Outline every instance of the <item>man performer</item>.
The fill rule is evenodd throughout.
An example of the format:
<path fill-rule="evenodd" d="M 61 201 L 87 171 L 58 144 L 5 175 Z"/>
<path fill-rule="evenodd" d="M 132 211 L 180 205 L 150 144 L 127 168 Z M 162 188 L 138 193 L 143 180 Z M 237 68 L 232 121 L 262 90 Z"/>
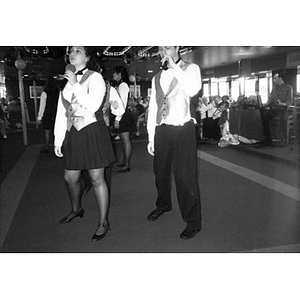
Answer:
<path fill-rule="evenodd" d="M 179 51 L 179 46 L 160 46 L 159 49 L 163 68 L 152 80 L 152 87 L 149 108 L 147 125 L 148 135 L 148 152 L 154 156 L 154 166 L 155 182 L 158 194 L 156 202 L 156 209 L 148 215 L 148 221 L 155 221 L 164 213 L 172 210 L 171 193 L 171 168 L 173 168 L 175 180 L 177 196 L 182 217 L 187 224 L 185 230 L 180 234 L 180 238 L 187 239 L 194 237 L 201 229 L 201 207 L 197 176 L 197 148 L 195 132 L 195 125 L 191 117 L 190 104 L 190 98 L 198 93 L 201 88 L 201 75 L 199 66 L 195 64 L 185 62 L 180 58 Z"/>

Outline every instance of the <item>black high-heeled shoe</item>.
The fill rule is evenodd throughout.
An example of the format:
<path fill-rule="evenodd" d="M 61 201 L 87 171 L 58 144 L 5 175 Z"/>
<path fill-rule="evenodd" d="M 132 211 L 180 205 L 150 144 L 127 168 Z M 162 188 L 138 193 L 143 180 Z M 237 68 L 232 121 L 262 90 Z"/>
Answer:
<path fill-rule="evenodd" d="M 104 225 L 105 224 L 101 224 L 97 227 L 103 227 L 105 228 L 105 232 L 103 233 L 104 234 L 98 235 L 95 233 L 92 237 L 92 241 L 94 242 L 99 241 L 99 240 L 104 238 L 108 231 L 109 230 L 111 230 L 110 226 L 108 225 L 110 224 Z"/>
<path fill-rule="evenodd" d="M 123 173 L 130 172 L 131 167 L 130 166 L 125 168 L 124 168 L 117 171 L 117 173 Z"/>
<path fill-rule="evenodd" d="M 60 220 L 59 221 L 60 224 L 63 224 L 71 222 L 72 220 L 78 217 L 82 218 L 84 215 L 84 211 L 82 208 L 77 212 L 72 212 L 67 216 L 63 218 Z"/>

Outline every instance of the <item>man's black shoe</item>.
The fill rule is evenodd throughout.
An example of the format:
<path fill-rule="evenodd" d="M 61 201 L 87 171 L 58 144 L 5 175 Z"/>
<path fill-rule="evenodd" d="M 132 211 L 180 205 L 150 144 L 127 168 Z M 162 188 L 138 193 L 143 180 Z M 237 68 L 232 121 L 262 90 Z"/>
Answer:
<path fill-rule="evenodd" d="M 147 218 L 149 221 L 153 221 L 157 220 L 160 216 L 166 212 L 170 211 L 168 210 L 164 210 L 164 211 L 157 209 L 156 209 L 150 213 Z"/>
<path fill-rule="evenodd" d="M 183 239 L 189 239 L 194 237 L 201 229 L 192 229 L 188 227 L 186 227 L 186 229 L 180 234 L 180 238 Z"/>

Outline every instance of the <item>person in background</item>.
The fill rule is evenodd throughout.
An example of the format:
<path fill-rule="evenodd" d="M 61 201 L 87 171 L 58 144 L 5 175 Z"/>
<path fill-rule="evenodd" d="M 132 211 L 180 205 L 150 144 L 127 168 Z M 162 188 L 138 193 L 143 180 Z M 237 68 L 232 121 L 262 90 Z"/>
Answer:
<path fill-rule="evenodd" d="M 56 114 L 57 106 L 59 95 L 60 90 L 58 85 L 54 81 L 53 77 L 50 77 L 47 81 L 43 91 L 41 95 L 40 101 L 40 105 L 37 119 L 38 123 L 42 123 L 42 126 L 45 132 L 45 147 L 40 151 L 43 153 L 49 153 L 50 141 L 53 133 Z"/>
<path fill-rule="evenodd" d="M 7 111 L 8 119 L 10 126 L 10 130 L 13 131 L 22 131 L 22 119 L 21 108 L 20 99 L 16 97 L 10 96 L 8 96 L 7 99 Z M 24 102 L 24 107 L 26 107 L 26 102 Z"/>
<path fill-rule="evenodd" d="M 201 101 L 199 101 L 197 110 L 198 109 L 201 115 L 201 119 L 203 123 L 203 120 L 207 117 L 207 113 L 208 97 L 206 96 L 202 96 Z"/>
<path fill-rule="evenodd" d="M 288 107 L 293 104 L 293 90 L 292 86 L 284 82 L 284 76 L 283 72 L 279 72 L 275 71 L 273 77 L 274 85 L 269 97 L 267 104 L 268 109 L 262 116 L 263 127 L 265 139 L 264 144 L 266 145 L 270 145 L 272 140 L 270 129 L 270 121 L 275 117 L 279 117 L 279 122 L 280 136 L 282 144 L 286 143 L 285 142 L 286 136 L 286 128 L 288 115 Z"/>
<path fill-rule="evenodd" d="M 219 103 L 217 108 L 221 113 L 221 115 L 219 119 L 218 124 L 220 128 L 221 134 L 221 136 L 225 136 L 228 132 L 229 134 L 229 111 L 228 113 L 229 105 L 229 100 L 230 100 L 229 96 L 225 95 L 221 97 L 221 103 Z"/>
<path fill-rule="evenodd" d="M 94 71 L 97 60 L 96 52 L 93 47 L 79 46 L 72 46 L 69 51 L 69 61 L 76 69 L 75 73 L 70 70 L 66 70 L 64 77 L 68 82 L 60 94 L 57 110 L 54 132 L 55 136 L 55 154 L 59 157 L 63 157 L 64 172 L 64 176 L 71 204 L 71 212 L 58 222 L 62 224 L 71 222 L 75 218 L 84 216 L 84 210 L 81 204 L 82 193 L 81 178 L 81 174 L 82 170 L 87 170 L 91 180 L 93 187 L 98 208 L 98 226 L 92 238 L 92 241 L 97 241 L 104 238 L 110 227 L 108 219 L 109 205 L 109 191 L 104 174 L 105 168 L 115 161 L 115 157 L 111 141 L 107 127 L 104 121 L 97 121 L 95 113 L 99 108 L 103 101 L 106 89 L 105 83 L 100 73 Z"/>
<path fill-rule="evenodd" d="M 147 126 L 149 143 L 147 147 L 148 151 L 154 158 L 154 166 L 155 182 L 158 194 L 156 202 L 156 209 L 148 215 L 148 221 L 155 221 L 164 213 L 172 210 L 171 191 L 171 169 L 173 169 L 175 180 L 178 201 L 183 220 L 187 223 L 186 229 L 180 234 L 180 238 L 187 239 L 194 237 L 201 229 L 201 211 L 200 196 L 197 177 L 197 149 L 195 131 L 195 125 L 192 119 L 190 108 L 190 98 L 198 93 L 201 87 L 201 75 L 199 66 L 195 64 L 191 64 L 183 61 L 179 54 L 179 46 L 160 46 L 159 49 L 162 64 L 164 69 L 157 74 L 152 80 L 152 89 L 150 101 Z"/>
<path fill-rule="evenodd" d="M 138 112 L 138 117 L 136 125 L 137 130 L 136 132 L 136 136 L 140 136 L 141 132 L 140 133 L 140 128 L 141 124 L 145 122 L 146 109 L 143 104 L 143 99 L 141 98 L 139 98 L 137 99 L 136 108 Z"/>
<path fill-rule="evenodd" d="M 200 115 L 200 131 L 201 129 L 200 135 L 200 139 L 203 141 L 205 141 L 204 134 L 204 119 L 208 118 L 207 117 L 208 112 L 207 114 L 208 97 L 206 96 L 202 96 L 201 101 L 199 101 L 197 109 L 199 111 Z"/>
<path fill-rule="evenodd" d="M 114 121 L 114 127 L 119 135 L 121 140 L 123 157 L 121 162 L 116 166 L 120 167 L 117 173 L 122 173 L 129 172 L 131 168 L 131 164 L 132 146 L 130 137 L 130 133 L 135 130 L 135 122 L 133 117 L 131 111 L 128 106 L 129 86 L 129 76 L 127 70 L 124 66 L 118 66 L 113 69 L 113 79 L 116 83 L 116 89 L 122 101 L 125 110 L 124 114 L 120 117 L 116 117 Z"/>
<path fill-rule="evenodd" d="M 210 100 L 206 107 L 207 112 L 207 116 L 203 121 L 203 129 L 204 137 L 207 139 L 219 140 L 221 137 L 221 133 L 220 128 L 218 124 L 219 119 L 221 115 L 221 111 L 218 110 L 217 107 L 221 101 L 221 97 L 217 95 L 216 95 L 210 98 Z"/>
<path fill-rule="evenodd" d="M 191 117 L 196 121 L 195 127 L 196 131 L 196 137 L 197 139 L 201 139 L 202 132 L 201 129 L 201 116 L 199 106 L 200 106 L 202 102 L 203 91 L 201 88 L 200 90 L 195 96 L 191 97 L 190 102 Z"/>
<path fill-rule="evenodd" d="M 148 96 L 147 96 L 143 98 L 142 104 L 146 110 L 148 108 L 149 104 L 150 97 Z"/>
<path fill-rule="evenodd" d="M 0 109 L 0 122 L 1 132 L 3 139 L 7 139 L 6 129 L 8 124 L 8 121 L 6 115 L 6 102 L 5 98 L 1 98 Z"/>
<path fill-rule="evenodd" d="M 3 109 L 1 105 L 0 107 L 0 120 L 1 134 L 3 138 L 3 139 L 7 139 L 6 130 L 5 114 Z"/>
<path fill-rule="evenodd" d="M 273 79 L 274 85 L 269 97 L 268 104 L 268 105 L 272 106 L 273 105 L 279 105 L 288 106 L 293 104 L 293 90 L 292 86 L 284 82 L 284 76 L 282 72 L 276 72 L 273 77 Z"/>

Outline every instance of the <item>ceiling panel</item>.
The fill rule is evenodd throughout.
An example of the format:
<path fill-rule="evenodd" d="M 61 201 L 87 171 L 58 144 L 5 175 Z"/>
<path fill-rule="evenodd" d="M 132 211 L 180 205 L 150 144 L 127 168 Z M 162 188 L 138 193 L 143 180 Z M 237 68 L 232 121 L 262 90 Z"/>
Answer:
<path fill-rule="evenodd" d="M 20 51 L 21 57 L 27 62 L 27 67 L 23 72 L 30 79 L 36 76 L 45 79 L 49 73 L 58 74 L 63 72 L 66 61 L 65 57 L 67 46 L 0 46 L 0 68 L 7 78 L 17 78 L 17 70 L 13 64 L 17 57 L 16 51 Z M 300 51 L 300 47 L 296 46 L 275 46 L 271 47 L 257 46 L 181 46 L 180 49 L 182 56 L 189 61 L 196 61 L 203 70 L 233 63 L 243 59 L 251 59 L 278 55 L 291 52 Z M 104 68 L 106 77 L 111 77 L 113 67 L 120 64 L 127 66 L 129 73 L 132 74 L 136 73 L 142 80 L 150 80 L 159 70 L 160 66 L 157 46 L 95 46 L 99 56 L 100 63 Z"/>
<path fill-rule="evenodd" d="M 291 47 L 287 46 L 272 46 L 274 47 L 266 46 L 201 46 L 186 55 L 199 63 L 201 69 L 205 69 L 212 68 L 233 63 L 243 59 L 247 59 L 260 58 L 268 56 L 274 56 L 278 55 L 292 52 L 300 50 L 300 47 L 296 46 Z"/>

